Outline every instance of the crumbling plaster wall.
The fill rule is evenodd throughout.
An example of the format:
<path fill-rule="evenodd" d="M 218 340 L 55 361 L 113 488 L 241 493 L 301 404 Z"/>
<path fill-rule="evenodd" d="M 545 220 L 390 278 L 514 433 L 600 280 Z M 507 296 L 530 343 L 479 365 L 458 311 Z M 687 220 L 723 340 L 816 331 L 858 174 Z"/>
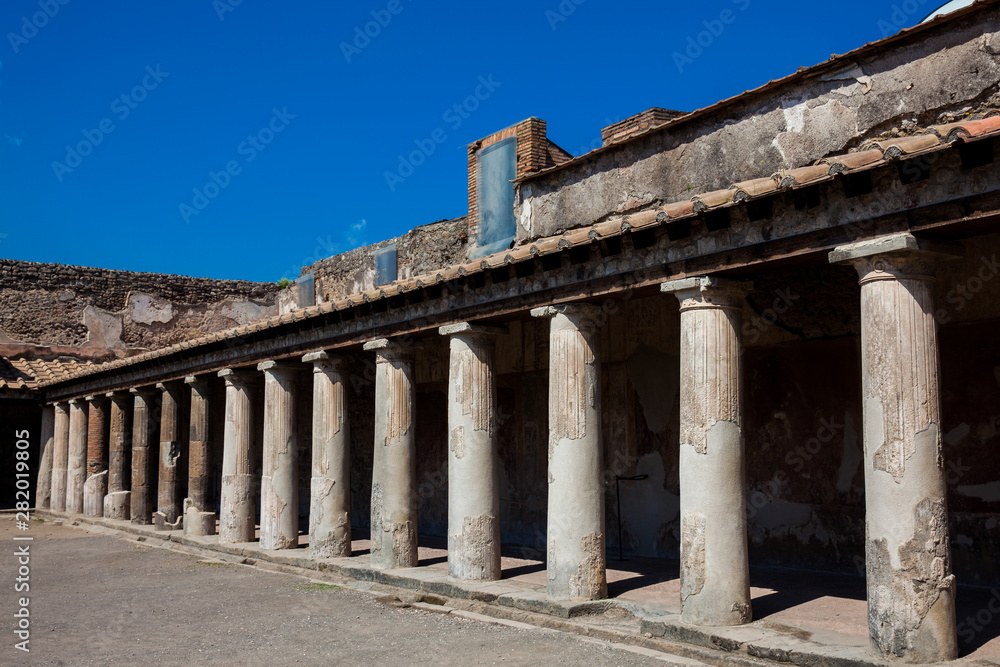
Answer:
<path fill-rule="evenodd" d="M 74 348 L 83 356 L 123 356 L 135 351 L 159 348 L 209 333 L 267 318 L 276 314 L 276 285 L 239 281 L 217 280 L 5 260 L 0 260 L 0 344 L 20 343 L 38 347 Z"/>
<path fill-rule="evenodd" d="M 302 269 L 302 276 L 310 273 L 314 275 L 316 303 L 335 301 L 357 293 L 375 288 L 375 252 L 393 244 L 397 245 L 397 279 L 404 279 L 426 273 L 465 261 L 468 248 L 468 232 L 466 216 L 417 227 L 402 236 L 326 258 Z"/>
<path fill-rule="evenodd" d="M 726 188 L 735 183 L 802 166 L 829 155 L 847 152 L 878 136 L 905 134 L 933 123 L 954 121 L 969 112 L 1000 106 L 1000 9 L 995 4 L 972 14 L 929 29 L 850 61 L 780 84 L 777 88 L 751 94 L 706 115 L 680 122 L 639 139 L 609 149 L 559 171 L 523 182 L 517 189 L 518 243 L 556 233 L 649 205 L 685 200 L 696 194 Z"/>

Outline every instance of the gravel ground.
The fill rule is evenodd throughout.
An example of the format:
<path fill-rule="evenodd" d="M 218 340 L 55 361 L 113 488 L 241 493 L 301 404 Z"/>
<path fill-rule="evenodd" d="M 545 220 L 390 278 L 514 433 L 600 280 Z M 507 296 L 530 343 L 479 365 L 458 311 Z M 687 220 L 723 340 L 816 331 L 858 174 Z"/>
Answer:
<path fill-rule="evenodd" d="M 119 538 L 90 534 L 77 528 L 33 520 L 27 533 L 16 531 L 12 515 L 0 515 L 0 570 L 4 573 L 2 610 L 5 632 L 0 665 L 377 665 L 659 665 L 689 662 L 633 653 L 615 645 L 546 630 L 504 627 L 411 608 L 399 608 L 373 594 L 319 584 L 303 578 L 232 564 L 214 563 L 195 556 L 139 545 Z M 30 654 L 16 650 L 12 614 L 17 610 L 17 598 L 25 594 L 12 591 L 17 568 L 14 535 L 31 535 Z"/>

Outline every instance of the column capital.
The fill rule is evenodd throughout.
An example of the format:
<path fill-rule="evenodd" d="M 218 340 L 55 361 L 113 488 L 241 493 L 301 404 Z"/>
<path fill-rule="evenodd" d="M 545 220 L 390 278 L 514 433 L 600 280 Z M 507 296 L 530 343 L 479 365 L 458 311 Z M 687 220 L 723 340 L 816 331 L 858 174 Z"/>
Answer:
<path fill-rule="evenodd" d="M 412 360 L 415 352 L 423 348 L 420 345 L 411 343 L 400 343 L 385 338 L 372 340 L 364 344 L 363 349 L 366 351 L 373 351 L 377 353 L 377 362 L 382 362 L 403 361 Z"/>
<path fill-rule="evenodd" d="M 184 383 L 188 385 L 199 386 L 207 385 L 209 381 L 209 376 L 206 375 L 196 376 L 193 375 L 185 377 Z"/>
<path fill-rule="evenodd" d="M 857 270 L 861 284 L 877 280 L 935 280 L 935 265 L 937 261 L 958 258 L 964 255 L 962 245 L 919 238 L 907 232 L 860 241 L 837 247 L 828 254 L 830 264 L 850 264 Z"/>
<path fill-rule="evenodd" d="M 96 395 L 90 395 L 86 396 L 84 400 L 88 403 L 103 402 L 109 397 L 106 395 L 100 395 L 94 394 Z"/>
<path fill-rule="evenodd" d="M 104 395 L 106 398 L 114 400 L 119 400 L 128 398 L 128 392 L 124 391 L 112 391 L 110 392 L 106 392 Z"/>
<path fill-rule="evenodd" d="M 83 399 L 74 398 L 67 401 L 67 402 L 69 406 L 75 406 L 80 404 L 82 400 Z"/>
<path fill-rule="evenodd" d="M 253 384 L 254 378 L 249 372 L 229 368 L 218 371 L 218 376 L 224 379 L 227 386 L 246 387 Z"/>
<path fill-rule="evenodd" d="M 595 304 L 584 302 L 575 302 L 546 306 L 532 309 L 530 313 L 532 317 L 541 318 L 553 318 L 557 316 L 563 316 L 579 329 L 590 330 L 599 330 L 606 319 L 602 308 Z"/>
<path fill-rule="evenodd" d="M 157 387 L 144 386 L 142 387 L 133 387 L 129 389 L 129 393 L 133 395 L 143 395 L 147 396 L 156 393 Z"/>
<path fill-rule="evenodd" d="M 313 363 L 313 372 L 320 373 L 329 370 L 340 370 L 344 362 L 343 358 L 338 355 L 331 354 L 324 350 L 313 352 L 307 354 L 302 357 L 302 363 Z"/>
<path fill-rule="evenodd" d="M 278 375 L 300 372 L 305 369 L 301 364 L 294 362 L 267 360 L 258 364 L 257 370 L 267 373 L 269 372 Z"/>
<path fill-rule="evenodd" d="M 445 336 L 449 336 L 461 334 L 475 334 L 492 336 L 505 334 L 509 331 L 506 326 L 498 325 L 482 324 L 466 322 L 462 322 L 439 327 L 439 334 Z"/>
<path fill-rule="evenodd" d="M 156 389 L 167 392 L 171 391 L 175 391 L 181 388 L 183 383 L 179 381 L 171 381 L 167 382 L 160 382 L 155 385 Z"/>
<path fill-rule="evenodd" d="M 741 310 L 743 301 L 747 293 L 753 289 L 752 282 L 730 280 L 713 276 L 699 276 L 667 281 L 661 284 L 661 293 L 673 293 L 680 303 L 681 311 L 699 308 L 716 308 Z"/>

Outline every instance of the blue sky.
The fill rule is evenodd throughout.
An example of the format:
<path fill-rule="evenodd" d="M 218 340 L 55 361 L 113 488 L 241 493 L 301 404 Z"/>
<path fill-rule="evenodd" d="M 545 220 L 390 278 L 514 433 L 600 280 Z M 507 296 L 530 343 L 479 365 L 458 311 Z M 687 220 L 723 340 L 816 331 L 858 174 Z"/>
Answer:
<path fill-rule="evenodd" d="M 600 145 L 600 128 L 653 106 L 687 110 L 703 107 L 916 23 L 939 4 L 933 0 L 845 0 L 835 3 L 793 3 L 759 0 L 709 0 L 693 3 L 575 0 L 491 3 L 412 0 L 277 3 L 260 0 L 193 0 L 99 3 L 76 0 L 3 0 L 0 19 L 0 257 L 121 269 L 267 281 L 297 276 L 302 264 L 466 212 L 466 144 L 532 115 L 548 120 L 549 137 L 575 156 Z M 399 163 L 416 150 L 419 165 Z"/>

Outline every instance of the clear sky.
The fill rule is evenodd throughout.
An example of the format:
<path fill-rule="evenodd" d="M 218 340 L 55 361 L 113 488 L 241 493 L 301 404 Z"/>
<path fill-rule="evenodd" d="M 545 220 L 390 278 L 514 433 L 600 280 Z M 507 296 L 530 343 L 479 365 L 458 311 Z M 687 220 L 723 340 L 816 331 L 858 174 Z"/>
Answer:
<path fill-rule="evenodd" d="M 305 263 L 467 212 L 465 145 L 532 115 L 547 120 L 549 137 L 575 156 L 600 145 L 600 128 L 653 106 L 684 110 L 703 107 L 919 22 L 940 3 L 935 0 L 851 0 L 792 3 L 766 0 L 707 0 L 689 3 L 564 0 L 489 2 L 406 0 L 325 1 L 185 0 L 110 3 L 79 0 L 2 0 L 0 22 L 0 257 L 132 270 L 267 281 L 296 277 Z"/>

